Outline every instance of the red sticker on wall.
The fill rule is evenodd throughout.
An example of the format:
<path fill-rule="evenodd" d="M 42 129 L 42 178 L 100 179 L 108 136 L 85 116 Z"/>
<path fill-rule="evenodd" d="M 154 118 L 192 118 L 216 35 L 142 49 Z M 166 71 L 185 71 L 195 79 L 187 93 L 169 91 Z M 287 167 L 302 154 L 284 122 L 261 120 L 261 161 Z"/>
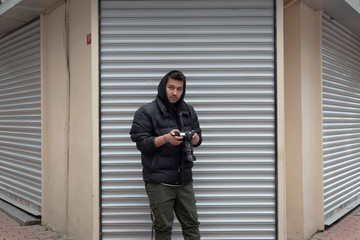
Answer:
<path fill-rule="evenodd" d="M 90 45 L 91 43 L 91 33 L 89 34 L 87 34 L 87 45 Z"/>

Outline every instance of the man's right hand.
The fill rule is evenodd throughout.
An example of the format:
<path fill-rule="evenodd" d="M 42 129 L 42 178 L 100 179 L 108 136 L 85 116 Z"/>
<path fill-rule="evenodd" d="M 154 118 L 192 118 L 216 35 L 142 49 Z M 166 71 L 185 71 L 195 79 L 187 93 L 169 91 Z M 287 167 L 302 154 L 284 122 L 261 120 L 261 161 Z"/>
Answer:
<path fill-rule="evenodd" d="M 171 143 L 171 144 L 176 146 L 181 144 L 183 140 L 183 137 L 182 137 L 175 135 L 179 132 L 181 132 L 177 129 L 173 129 L 173 130 L 169 132 L 169 133 L 165 135 L 167 142 Z"/>
<path fill-rule="evenodd" d="M 183 140 L 183 137 L 177 136 L 176 135 L 177 132 L 181 132 L 177 129 L 173 129 L 173 130 L 166 134 L 156 137 L 154 141 L 155 141 L 154 143 L 157 148 L 167 143 L 169 143 L 176 146 L 181 144 Z"/>

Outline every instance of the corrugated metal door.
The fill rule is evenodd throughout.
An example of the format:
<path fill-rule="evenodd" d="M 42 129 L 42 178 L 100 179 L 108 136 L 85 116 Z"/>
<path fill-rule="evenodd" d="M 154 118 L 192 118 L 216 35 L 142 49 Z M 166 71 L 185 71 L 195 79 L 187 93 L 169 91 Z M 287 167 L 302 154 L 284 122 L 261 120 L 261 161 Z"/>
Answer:
<path fill-rule="evenodd" d="M 140 154 L 130 139 L 129 133 L 134 113 L 140 106 L 153 100 L 157 92 L 157 84 L 165 73 L 173 69 L 180 69 L 188 78 L 186 101 L 193 105 L 197 111 L 203 131 L 204 140 L 202 146 L 194 151 L 198 159 L 194 168 L 194 183 L 201 225 L 202 239 L 276 239 L 276 182 L 275 125 L 274 34 L 274 6 L 272 0 L 250 1 L 237 1 L 233 0 L 216 1 L 101 1 L 101 147 L 102 239 L 150 239 L 151 233 L 150 212 L 141 174 Z M 173 239 L 182 239 L 179 223 L 175 223 Z"/>
<path fill-rule="evenodd" d="M 353 34 L 335 21 L 330 19 L 325 13 L 323 16 L 323 38 L 322 55 L 323 73 L 322 77 L 323 87 L 323 158 L 324 180 L 324 204 L 325 224 L 329 225 L 338 219 L 360 203 L 360 38 Z"/>
<path fill-rule="evenodd" d="M 0 39 L 0 198 L 7 200 L 21 208 L 36 215 L 40 215 L 41 211 L 41 123 L 40 50 L 40 21 L 38 20 Z"/>

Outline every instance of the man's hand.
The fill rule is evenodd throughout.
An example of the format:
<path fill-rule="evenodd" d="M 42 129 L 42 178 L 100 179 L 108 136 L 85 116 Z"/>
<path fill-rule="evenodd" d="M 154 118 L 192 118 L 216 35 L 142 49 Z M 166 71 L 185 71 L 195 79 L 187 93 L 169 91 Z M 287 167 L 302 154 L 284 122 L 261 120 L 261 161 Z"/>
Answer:
<path fill-rule="evenodd" d="M 194 131 L 194 134 L 192 138 L 192 143 L 193 145 L 197 145 L 199 143 L 200 139 L 199 135 Z"/>
<path fill-rule="evenodd" d="M 177 136 L 176 135 L 177 132 L 181 132 L 177 129 L 173 129 L 173 130 L 166 134 L 159 136 L 155 138 L 154 143 L 157 148 L 167 143 L 169 143 L 176 146 L 181 144 L 183 140 L 183 137 Z"/>
<path fill-rule="evenodd" d="M 171 143 L 171 144 L 176 146 L 181 144 L 183 140 L 183 137 L 180 136 L 176 136 L 176 133 L 181 132 L 178 129 L 174 129 L 167 134 L 165 136 L 167 140 L 167 142 Z"/>

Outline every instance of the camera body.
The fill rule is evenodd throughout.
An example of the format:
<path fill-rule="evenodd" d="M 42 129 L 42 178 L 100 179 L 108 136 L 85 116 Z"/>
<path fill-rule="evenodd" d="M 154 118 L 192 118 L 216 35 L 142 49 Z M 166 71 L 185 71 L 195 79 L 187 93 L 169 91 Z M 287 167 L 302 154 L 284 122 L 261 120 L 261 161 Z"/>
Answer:
<path fill-rule="evenodd" d="M 181 146 L 184 153 L 185 159 L 186 161 L 190 161 L 191 162 L 196 161 L 196 157 L 193 154 L 193 149 L 192 138 L 195 133 L 196 132 L 190 131 L 186 131 L 184 132 L 177 132 L 176 131 L 175 136 L 179 136 L 183 137 L 183 142 Z"/>

